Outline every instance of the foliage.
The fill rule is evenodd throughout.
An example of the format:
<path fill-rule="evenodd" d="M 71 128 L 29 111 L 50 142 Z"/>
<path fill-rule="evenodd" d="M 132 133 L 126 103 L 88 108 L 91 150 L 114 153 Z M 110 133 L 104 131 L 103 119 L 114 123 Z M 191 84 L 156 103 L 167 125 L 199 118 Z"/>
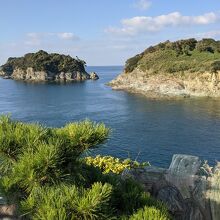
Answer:
<path fill-rule="evenodd" d="M 2 116 L 0 119 L 0 152 L 1 160 L 0 169 L 1 175 L 0 186 L 7 197 L 10 203 L 16 203 L 19 209 L 19 217 L 26 219 L 65 219 L 70 220 L 77 219 L 120 219 L 124 218 L 128 219 L 132 215 L 138 210 L 142 208 L 154 207 L 157 212 L 165 210 L 161 203 L 153 199 L 149 194 L 144 192 L 143 188 L 136 182 L 130 179 L 122 180 L 118 174 L 111 172 L 104 175 L 99 167 L 88 165 L 87 160 L 81 158 L 82 153 L 86 150 L 97 146 L 106 140 L 110 131 L 104 124 L 97 124 L 88 120 L 81 122 L 71 123 L 59 128 L 55 128 L 45 127 L 38 124 L 31 124 L 14 121 L 9 116 Z M 116 159 L 109 157 L 102 157 L 109 162 L 110 170 L 114 170 L 121 163 L 127 166 L 134 167 L 143 165 L 136 162 Z M 94 159 L 89 159 L 96 162 L 97 158 Z"/>
<path fill-rule="evenodd" d="M 200 52 L 207 52 L 214 53 L 214 52 L 216 49 L 217 42 L 215 40 L 211 39 L 204 39 L 200 41 L 199 41 L 196 46 L 196 49 Z"/>
<path fill-rule="evenodd" d="M 220 58 L 220 41 L 216 41 L 212 39 L 205 39 L 198 41 L 193 38 L 189 39 L 181 40 L 173 42 L 167 41 L 154 46 L 151 46 L 142 53 L 135 56 L 127 60 L 125 68 L 125 72 L 130 73 L 136 68 L 137 68 L 143 71 L 153 72 L 153 74 L 162 73 L 170 73 L 174 74 L 177 73 L 190 72 L 188 73 L 198 72 L 198 73 L 207 71 L 212 72 L 216 72 L 220 70 L 220 64 L 219 66 Z"/>
<path fill-rule="evenodd" d="M 131 58 L 126 61 L 125 70 L 127 72 L 131 72 L 137 67 L 138 63 L 138 61 L 142 58 L 143 54 L 139 54 Z"/>
<path fill-rule="evenodd" d="M 220 60 L 216 61 L 214 61 L 211 65 L 211 70 L 214 74 L 215 73 L 219 70 L 220 70 Z"/>
<path fill-rule="evenodd" d="M 127 179 L 124 181 L 119 181 L 119 182 L 115 188 L 113 196 L 113 203 L 117 209 L 118 210 L 122 213 L 128 215 L 132 214 L 135 211 L 139 208 L 144 206 L 146 204 L 150 205 L 151 198 L 149 194 L 144 192 L 143 187 L 135 181 L 131 179 Z"/>
<path fill-rule="evenodd" d="M 168 215 L 167 211 L 163 211 L 159 210 L 154 207 L 143 207 L 145 208 L 141 209 L 136 213 L 132 215 L 129 219 L 130 220 L 141 220 L 139 219 L 144 220 L 166 220 L 170 219 L 169 215 Z"/>
<path fill-rule="evenodd" d="M 70 56 L 62 55 L 55 53 L 48 54 L 48 53 L 42 50 L 39 51 L 35 53 L 29 53 L 25 55 L 23 56 L 25 57 L 13 58 L 9 58 L 6 64 L 2 65 L 1 67 L 3 71 L 10 75 L 12 73 L 14 69 L 19 68 L 25 70 L 29 67 L 31 67 L 36 71 L 46 71 L 55 73 L 66 72 L 81 71 L 79 72 L 85 71 L 84 67 L 85 63 L 85 61 L 79 59 L 79 58 L 75 59 Z"/>
<path fill-rule="evenodd" d="M 61 182 L 62 181 L 69 181 L 77 176 L 72 174 L 76 173 L 77 166 L 77 157 L 84 151 L 101 143 L 107 139 L 109 131 L 103 124 L 97 124 L 87 120 L 83 122 L 69 124 L 61 128 L 46 128 L 39 125 L 29 124 L 25 124 L 21 122 L 12 121 L 9 117 L 1 117 L 0 122 L 0 152 L 2 156 L 1 170 L 4 174 L 2 181 L 4 188 L 8 189 L 16 187 L 25 191 L 26 192 L 30 192 L 35 186 L 49 185 Z M 70 133 L 72 129 L 74 133 Z"/>
<path fill-rule="evenodd" d="M 65 219 L 110 219 L 110 214 L 109 206 L 110 196 L 112 192 L 112 186 L 109 184 L 94 183 L 90 189 L 86 189 L 74 186 L 63 185 L 59 185 L 54 187 L 34 188 L 34 189 L 29 196 L 28 199 L 22 202 L 22 210 L 26 213 L 32 213 L 33 219 L 45 219 L 49 220 L 60 219 L 58 220 Z"/>
<path fill-rule="evenodd" d="M 92 165 L 101 169 L 103 173 L 107 173 L 111 172 L 114 173 L 119 174 L 125 169 L 137 168 L 140 167 L 149 166 L 149 164 L 148 162 L 140 163 L 137 161 L 133 161 L 130 159 L 120 160 L 122 159 L 111 157 L 113 156 L 104 156 L 98 155 L 95 157 L 88 157 L 84 158 L 85 162 L 89 165 Z"/>

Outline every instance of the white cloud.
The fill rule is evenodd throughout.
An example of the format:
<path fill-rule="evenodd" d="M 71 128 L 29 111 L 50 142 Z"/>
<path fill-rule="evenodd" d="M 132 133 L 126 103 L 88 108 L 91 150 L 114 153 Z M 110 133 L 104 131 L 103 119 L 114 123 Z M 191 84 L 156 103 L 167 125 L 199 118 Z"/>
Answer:
<path fill-rule="evenodd" d="M 135 4 L 133 5 L 134 7 L 139 9 L 140 10 L 146 10 L 150 7 L 152 3 L 148 0 L 136 0 Z"/>
<path fill-rule="evenodd" d="M 26 45 L 35 46 L 42 44 L 41 43 L 41 36 L 40 38 L 39 34 L 35 33 L 28 33 L 27 36 L 27 40 L 25 42 Z"/>
<path fill-rule="evenodd" d="M 183 15 L 179 12 L 175 12 L 164 15 L 156 16 L 155 17 L 145 16 L 139 16 L 127 19 L 124 19 L 121 21 L 122 27 L 109 27 L 106 31 L 106 32 L 115 34 L 126 35 L 136 35 L 143 32 L 154 32 L 159 31 L 167 27 L 181 26 L 192 25 L 205 25 L 217 22 L 219 19 L 219 15 L 215 14 L 217 13 L 212 12 L 197 16 L 185 16 Z"/>
<path fill-rule="evenodd" d="M 64 32 L 62 33 L 58 33 L 57 35 L 60 39 L 69 40 L 75 40 L 79 39 L 77 36 L 72 33 L 68 32 Z"/>
<path fill-rule="evenodd" d="M 203 33 L 199 33 L 195 35 L 199 38 L 213 38 L 220 37 L 220 30 L 214 30 L 212 31 L 205 32 Z"/>
<path fill-rule="evenodd" d="M 49 41 L 56 39 L 64 40 L 68 41 L 77 40 L 80 38 L 70 32 L 66 32 L 52 33 L 54 32 L 38 33 L 33 32 L 31 33 L 27 33 L 27 40 L 25 42 L 26 45 L 38 46 L 42 44 L 42 42 Z"/>

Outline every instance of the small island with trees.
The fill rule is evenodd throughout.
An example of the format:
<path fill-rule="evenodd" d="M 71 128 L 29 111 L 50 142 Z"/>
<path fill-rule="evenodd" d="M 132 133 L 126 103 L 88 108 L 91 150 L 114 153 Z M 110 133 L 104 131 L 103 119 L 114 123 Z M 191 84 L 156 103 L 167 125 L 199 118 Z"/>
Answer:
<path fill-rule="evenodd" d="M 191 96 L 198 97 L 220 97 L 220 41 L 216 41 L 213 39 L 203 39 L 198 41 L 193 38 L 191 39 L 181 40 L 173 42 L 167 41 L 159 44 L 155 46 L 151 46 L 141 53 L 127 60 L 125 67 L 124 72 L 108 84 L 114 89 L 121 89 L 137 93 L 141 93 L 150 97 L 187 97 Z"/>
<path fill-rule="evenodd" d="M 50 54 L 42 50 L 35 53 L 29 53 L 21 57 L 16 58 L 10 57 L 5 64 L 0 67 L 0 76 L 6 79 L 10 79 L 29 81 L 56 81 L 60 82 L 65 81 L 82 81 L 90 79 L 94 79 L 95 80 L 99 78 L 95 72 L 90 74 L 86 72 L 85 67 L 86 62 L 78 58 L 73 58 L 68 55 L 62 55 L 55 53 Z"/>

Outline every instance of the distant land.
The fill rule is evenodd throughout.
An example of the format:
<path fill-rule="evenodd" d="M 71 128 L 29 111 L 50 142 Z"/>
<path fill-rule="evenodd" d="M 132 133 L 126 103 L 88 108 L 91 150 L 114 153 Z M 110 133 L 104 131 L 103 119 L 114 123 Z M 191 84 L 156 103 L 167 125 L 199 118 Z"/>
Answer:
<path fill-rule="evenodd" d="M 14 58 L 15 57 L 8 58 L 8 62 L 0 67 L 0 75 L 6 79 L 10 79 L 29 81 L 38 81 L 36 82 L 43 81 L 83 81 L 89 79 L 99 79 L 98 75 L 94 72 L 90 74 L 85 71 L 85 66 L 86 62 L 82 60 L 77 57 L 76 59 L 68 55 L 62 55 L 55 53 L 50 54 L 42 50 L 35 53 L 28 53 L 22 57 Z"/>
<path fill-rule="evenodd" d="M 124 90 L 136 93 L 140 93 L 150 97 L 201 97 L 205 96 L 210 97 L 220 97 L 220 41 L 216 41 L 213 39 L 203 39 L 199 41 L 193 38 L 191 39 L 181 40 L 173 42 L 167 41 L 148 48 L 143 52 L 127 60 L 125 67 L 124 72 L 115 79 L 110 82 L 109 84 L 113 89 Z"/>

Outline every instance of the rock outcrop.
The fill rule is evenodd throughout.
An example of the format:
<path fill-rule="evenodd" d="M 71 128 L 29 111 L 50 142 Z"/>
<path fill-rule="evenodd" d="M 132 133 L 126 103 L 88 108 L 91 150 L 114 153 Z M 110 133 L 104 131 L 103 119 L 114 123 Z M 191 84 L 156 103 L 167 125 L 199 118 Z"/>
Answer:
<path fill-rule="evenodd" d="M 167 204 L 169 210 L 175 220 L 220 220 L 220 175 L 219 164 L 210 172 L 209 168 L 202 165 L 201 161 L 198 157 L 186 155 L 174 155 L 169 169 L 165 169 L 151 166 L 150 167 L 126 170 L 122 173 L 122 178 L 132 178 L 141 183 L 144 187 L 146 191 L 151 193 L 151 195 Z"/>
<path fill-rule="evenodd" d="M 96 74 L 98 73 L 92 72 L 90 74 L 90 79 L 95 80 L 99 79 L 99 76 Z"/>
<path fill-rule="evenodd" d="M 139 93 L 151 97 L 211 97 L 220 97 L 220 71 L 213 73 L 208 72 L 200 73 L 194 73 L 182 75 L 176 75 L 162 74 L 152 75 L 137 69 L 135 69 L 132 73 L 128 74 L 129 73 L 124 73 L 120 75 L 115 79 L 110 82 L 109 84 L 113 89 L 118 90 L 124 90 L 135 93 Z"/>
<path fill-rule="evenodd" d="M 30 67 L 25 70 L 19 69 L 15 69 L 11 75 L 9 76 L 11 79 L 29 81 L 72 81 L 81 81 L 85 80 L 90 79 L 90 75 L 85 71 L 86 72 L 75 71 L 77 72 L 67 72 L 55 73 L 47 71 L 33 71 L 35 70 L 31 67 Z"/>
<path fill-rule="evenodd" d="M 168 41 L 147 49 L 142 53 L 135 56 L 127 60 L 124 71 L 123 73 L 109 83 L 112 88 L 118 90 L 124 90 L 135 93 L 140 93 L 150 97 L 192 97 L 220 97 L 220 41 L 216 41 L 211 39 L 205 39 L 197 42 L 195 39 L 189 39 L 173 42 Z"/>
<path fill-rule="evenodd" d="M 49 54 L 44 51 L 40 51 L 32 54 L 27 54 L 23 57 L 17 58 L 9 58 L 6 64 L 2 65 L 0 71 L 0 76 L 6 79 L 10 79 L 39 82 L 40 81 L 55 81 L 59 82 L 82 81 L 90 79 L 95 80 L 99 78 L 97 74 L 93 72 L 91 74 L 87 73 L 84 67 L 85 61 L 80 60 L 79 58 L 75 59 L 69 56 L 62 55 L 56 54 Z"/>

